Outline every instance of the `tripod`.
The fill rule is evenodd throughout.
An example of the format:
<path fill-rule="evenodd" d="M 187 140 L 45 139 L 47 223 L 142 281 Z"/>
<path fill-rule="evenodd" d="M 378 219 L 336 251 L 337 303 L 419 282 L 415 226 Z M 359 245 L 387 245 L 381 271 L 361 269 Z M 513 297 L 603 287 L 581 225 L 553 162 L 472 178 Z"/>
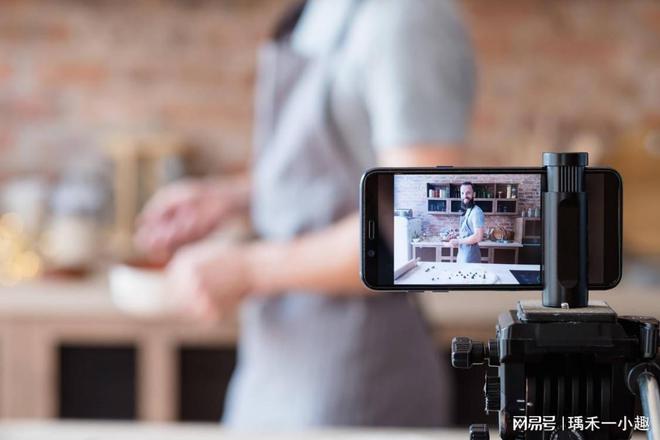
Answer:
<path fill-rule="evenodd" d="M 533 301 L 520 301 L 517 308 L 501 314 L 498 320 L 496 338 L 484 343 L 457 336 L 452 342 L 452 365 L 460 369 L 488 363 L 485 388 L 486 412 L 499 412 L 499 428 L 502 439 L 533 439 L 562 438 L 585 439 L 628 439 L 635 428 L 648 430 L 649 439 L 660 439 L 660 398 L 658 392 L 659 367 L 654 361 L 657 353 L 658 321 L 652 318 L 618 316 L 603 302 L 591 302 L 588 307 L 573 309 L 551 309 Z M 487 425 L 471 425 L 470 438 L 483 439 L 488 437 Z M 646 422 L 633 414 L 636 394 L 641 400 Z M 585 422 L 591 422 L 591 426 L 585 427 Z"/>
<path fill-rule="evenodd" d="M 647 431 L 648 440 L 660 440 L 660 394 L 658 384 L 660 368 L 655 361 L 658 351 L 658 320 L 649 317 L 619 316 L 603 301 L 588 301 L 587 258 L 587 226 L 586 195 L 583 179 L 588 157 L 585 153 L 544 153 L 544 165 L 547 170 L 547 190 L 543 194 L 544 226 L 544 289 L 542 301 L 519 301 L 516 309 L 500 314 L 496 329 L 496 338 L 484 343 L 460 336 L 452 340 L 452 365 L 457 368 L 470 368 L 475 365 L 488 364 L 484 388 L 486 412 L 499 412 L 499 432 L 502 439 L 574 439 L 578 440 L 607 439 L 628 439 L 635 429 Z M 470 438 L 476 440 L 489 439 L 488 425 L 476 424 L 470 426 Z M 636 396 L 641 403 L 644 416 L 635 415 Z"/>

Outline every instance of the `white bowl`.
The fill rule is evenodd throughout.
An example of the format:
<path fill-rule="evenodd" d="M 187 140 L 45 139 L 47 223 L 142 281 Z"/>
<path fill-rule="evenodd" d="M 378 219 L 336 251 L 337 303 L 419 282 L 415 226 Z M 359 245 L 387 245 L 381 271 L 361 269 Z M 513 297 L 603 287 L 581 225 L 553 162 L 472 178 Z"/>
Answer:
<path fill-rule="evenodd" d="M 119 309 L 130 314 L 141 316 L 165 315 L 174 314 L 178 308 L 173 296 L 168 291 L 164 270 L 146 268 L 124 264 L 117 264 L 109 269 L 109 282 L 112 301 Z"/>

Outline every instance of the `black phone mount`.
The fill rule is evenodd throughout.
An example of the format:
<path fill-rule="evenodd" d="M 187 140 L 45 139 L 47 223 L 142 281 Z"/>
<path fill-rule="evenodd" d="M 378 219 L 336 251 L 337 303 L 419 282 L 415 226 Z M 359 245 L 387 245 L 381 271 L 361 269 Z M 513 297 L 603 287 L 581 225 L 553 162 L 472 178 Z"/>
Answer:
<path fill-rule="evenodd" d="M 516 309 L 500 314 L 496 328 L 496 338 L 485 343 L 458 336 L 452 340 L 452 365 L 457 368 L 470 368 L 474 365 L 488 364 L 484 388 L 486 413 L 499 413 L 499 432 L 502 439 L 628 439 L 636 426 L 644 430 L 644 421 L 648 422 L 648 439 L 660 440 L 660 395 L 658 391 L 659 365 L 655 362 L 658 346 L 658 320 L 649 317 L 619 316 L 603 301 L 588 301 L 588 257 L 587 196 L 585 189 L 584 175 L 588 160 L 587 153 L 544 153 L 543 159 L 547 174 L 547 184 L 542 196 L 543 213 L 544 285 L 542 300 L 519 301 Z M 470 425 L 470 439 L 489 439 L 488 425 Z M 640 399 L 646 420 L 635 416 L 636 395 Z"/>

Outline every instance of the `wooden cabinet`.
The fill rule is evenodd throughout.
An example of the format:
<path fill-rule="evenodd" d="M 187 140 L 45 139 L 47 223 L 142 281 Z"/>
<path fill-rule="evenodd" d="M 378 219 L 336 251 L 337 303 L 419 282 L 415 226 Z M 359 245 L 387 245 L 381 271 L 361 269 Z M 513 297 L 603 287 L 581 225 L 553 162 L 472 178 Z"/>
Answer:
<path fill-rule="evenodd" d="M 518 183 L 474 183 L 475 197 L 475 204 L 481 208 L 485 215 L 518 215 Z M 436 214 L 461 215 L 461 207 L 460 184 L 430 183 L 426 183 L 427 213 Z"/>
<path fill-rule="evenodd" d="M 120 312 L 111 301 L 106 280 L 100 277 L 78 281 L 41 280 L 0 289 L 0 419 L 49 418 L 89 418 L 134 419 L 153 422 L 180 420 L 219 420 L 222 394 L 233 367 L 233 353 L 238 333 L 237 320 L 231 318 L 212 324 L 172 316 L 134 317 Z M 205 388 L 198 383 L 195 371 L 204 371 L 208 380 Z"/>
<path fill-rule="evenodd" d="M 541 264 L 542 260 L 541 250 L 541 240 L 543 224 L 540 218 L 517 218 L 514 227 L 514 240 L 523 244 L 519 254 L 519 262 L 522 264 Z"/>
<path fill-rule="evenodd" d="M 523 246 L 519 244 L 499 245 L 493 242 L 480 242 L 481 263 L 518 264 L 519 249 Z M 419 243 L 413 243 L 413 258 L 418 258 L 422 261 L 433 261 L 443 263 L 455 263 L 457 258 L 458 248 L 448 246 L 442 243 Z"/>
<path fill-rule="evenodd" d="M 526 244 L 540 244 L 542 233 L 542 223 L 540 218 L 517 218 L 515 222 L 514 233 L 514 241 Z"/>

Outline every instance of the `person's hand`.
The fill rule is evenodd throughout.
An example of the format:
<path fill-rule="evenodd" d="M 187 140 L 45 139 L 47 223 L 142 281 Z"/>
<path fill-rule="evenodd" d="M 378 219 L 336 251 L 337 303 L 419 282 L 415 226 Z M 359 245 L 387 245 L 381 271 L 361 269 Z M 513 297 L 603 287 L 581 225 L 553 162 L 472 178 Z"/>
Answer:
<path fill-rule="evenodd" d="M 168 285 L 175 298 L 174 302 L 180 305 L 183 311 L 203 319 L 216 320 L 230 314 L 238 305 L 243 297 L 251 290 L 248 261 L 247 244 L 211 243 L 190 244 L 177 251 L 167 268 Z"/>
<path fill-rule="evenodd" d="M 247 190 L 241 186 L 248 186 L 241 181 L 227 178 L 210 180 L 191 179 L 173 183 L 159 190 L 147 204 L 138 218 L 135 242 L 138 249 L 144 253 L 166 259 L 180 246 L 200 239 L 209 233 L 236 210 L 240 200 L 248 198 Z"/>
<path fill-rule="evenodd" d="M 456 238 L 449 240 L 449 244 L 453 247 L 458 247 L 459 245 L 459 240 Z"/>

